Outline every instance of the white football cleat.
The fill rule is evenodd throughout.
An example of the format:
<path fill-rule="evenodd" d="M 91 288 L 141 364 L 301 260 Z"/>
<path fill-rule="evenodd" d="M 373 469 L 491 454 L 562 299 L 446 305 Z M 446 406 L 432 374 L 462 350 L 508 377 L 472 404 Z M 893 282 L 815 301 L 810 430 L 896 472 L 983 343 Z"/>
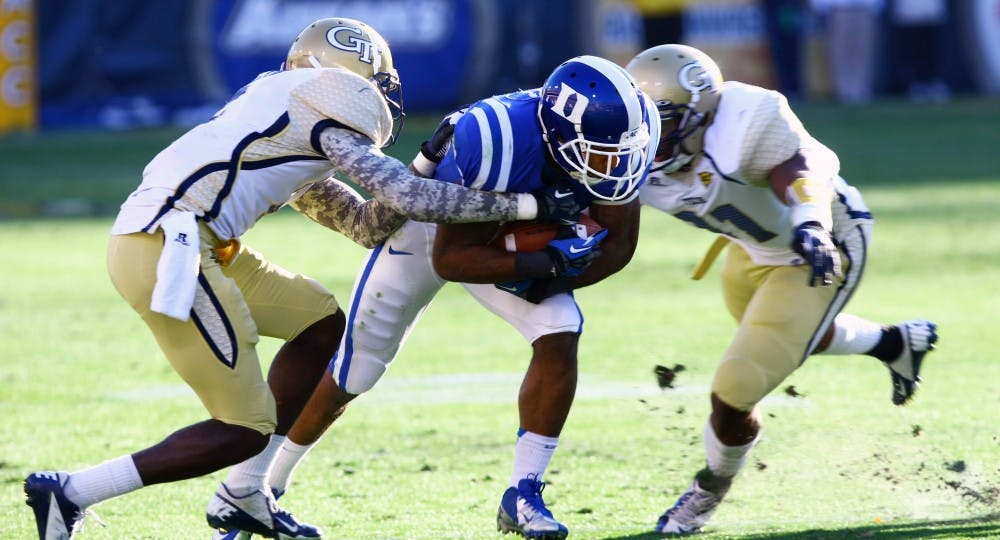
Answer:
<path fill-rule="evenodd" d="M 702 488 L 696 477 L 688 488 L 671 507 L 659 517 L 655 530 L 659 533 L 690 534 L 699 532 L 712 516 L 728 490 L 731 480 L 721 482 L 720 492 L 716 493 Z M 699 471 L 699 475 L 705 474 Z"/>
<path fill-rule="evenodd" d="M 895 405 L 903 405 L 907 403 L 916 391 L 921 380 L 919 373 L 924 356 L 934 348 L 938 338 L 935 324 L 926 320 L 911 320 L 896 325 L 900 330 L 903 341 L 903 350 L 895 360 L 885 363 L 890 371 L 893 386 L 892 401 Z"/>
<path fill-rule="evenodd" d="M 322 533 L 318 528 L 299 522 L 288 512 L 279 507 L 271 494 L 260 489 L 244 496 L 236 496 L 231 493 L 225 483 L 222 483 L 211 499 L 206 512 L 206 519 L 210 526 L 220 531 L 225 539 L 227 534 L 236 533 L 232 538 L 240 538 L 239 533 L 254 534 L 279 540 L 311 540 L 320 539 Z"/>

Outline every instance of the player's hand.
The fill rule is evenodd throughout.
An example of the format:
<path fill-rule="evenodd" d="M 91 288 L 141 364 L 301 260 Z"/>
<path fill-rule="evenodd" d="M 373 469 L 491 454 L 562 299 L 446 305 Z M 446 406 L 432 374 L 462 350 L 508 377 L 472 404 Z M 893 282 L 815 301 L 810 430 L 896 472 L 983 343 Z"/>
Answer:
<path fill-rule="evenodd" d="M 794 251 L 803 257 L 810 268 L 809 286 L 823 285 L 828 286 L 832 284 L 834 278 L 842 275 L 840 254 L 828 231 L 824 230 L 821 225 L 815 222 L 807 222 L 798 226 L 794 232 L 792 247 Z"/>
<path fill-rule="evenodd" d="M 565 183 L 547 185 L 531 194 L 536 198 L 538 209 L 537 220 L 565 225 L 571 225 L 577 222 L 583 209 L 576 200 L 573 190 Z"/>
<path fill-rule="evenodd" d="M 522 298 L 526 298 L 527 292 L 536 280 L 534 279 L 525 279 L 521 280 L 496 283 L 495 286 L 498 289 Z"/>
<path fill-rule="evenodd" d="M 542 279 L 538 279 L 526 290 L 524 298 L 529 302 L 538 304 L 550 297 L 573 290 L 574 279 L 569 277 L 558 277 L 560 278 Z"/>
<path fill-rule="evenodd" d="M 420 150 L 421 154 L 430 161 L 436 164 L 440 163 L 444 157 L 449 147 L 454 131 L 455 125 L 454 123 L 460 115 L 456 112 L 445 117 L 433 133 L 429 140 L 425 140 L 421 145 Z"/>
<path fill-rule="evenodd" d="M 543 251 L 552 259 L 553 267 L 552 266 L 553 277 L 577 277 L 600 255 L 600 243 L 608 234 L 607 229 L 603 229 L 592 235 L 581 239 L 571 227 L 563 227 L 566 231 L 550 242 Z"/>

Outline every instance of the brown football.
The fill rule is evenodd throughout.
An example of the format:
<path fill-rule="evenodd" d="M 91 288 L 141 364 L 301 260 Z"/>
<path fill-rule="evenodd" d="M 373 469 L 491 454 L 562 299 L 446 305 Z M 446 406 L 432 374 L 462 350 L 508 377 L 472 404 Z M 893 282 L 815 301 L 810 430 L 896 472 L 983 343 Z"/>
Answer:
<path fill-rule="evenodd" d="M 556 236 L 560 226 L 553 223 L 543 223 L 531 221 L 511 221 L 501 225 L 491 244 L 509 252 L 533 252 L 543 250 Z M 577 235 L 583 238 L 592 235 L 601 230 L 602 226 L 587 214 L 581 214 L 579 221 L 574 225 Z"/>

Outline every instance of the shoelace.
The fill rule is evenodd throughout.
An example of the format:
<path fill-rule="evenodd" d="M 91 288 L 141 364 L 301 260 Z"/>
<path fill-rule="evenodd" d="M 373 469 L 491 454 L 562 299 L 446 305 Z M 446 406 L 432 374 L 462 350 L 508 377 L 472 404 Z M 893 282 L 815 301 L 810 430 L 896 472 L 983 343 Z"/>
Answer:
<path fill-rule="evenodd" d="M 529 493 L 519 490 L 519 494 L 528 506 L 537 512 L 547 517 L 553 518 L 551 513 L 546 507 L 541 495 L 546 485 L 535 478 L 529 478 L 528 483 Z"/>
<path fill-rule="evenodd" d="M 74 517 L 76 521 L 73 526 L 71 532 L 71 536 L 78 534 L 84 530 L 86 519 L 89 517 L 103 528 L 107 528 L 107 526 L 94 510 L 86 509 L 84 510 L 78 511 Z"/>
<path fill-rule="evenodd" d="M 277 505 L 276 499 L 272 496 L 266 496 L 268 503 L 269 509 L 272 515 L 277 515 L 282 517 L 287 518 L 287 521 L 294 521 L 292 513 L 284 509 Z"/>

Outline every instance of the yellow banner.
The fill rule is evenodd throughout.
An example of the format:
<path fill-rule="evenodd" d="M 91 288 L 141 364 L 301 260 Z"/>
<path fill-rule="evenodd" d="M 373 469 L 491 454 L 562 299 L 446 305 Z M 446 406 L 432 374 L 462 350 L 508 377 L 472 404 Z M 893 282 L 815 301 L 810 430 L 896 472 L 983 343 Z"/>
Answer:
<path fill-rule="evenodd" d="M 37 116 L 37 108 L 36 65 L 34 0 L 0 0 L 0 132 L 22 129 L 32 129 L 36 126 Z"/>

